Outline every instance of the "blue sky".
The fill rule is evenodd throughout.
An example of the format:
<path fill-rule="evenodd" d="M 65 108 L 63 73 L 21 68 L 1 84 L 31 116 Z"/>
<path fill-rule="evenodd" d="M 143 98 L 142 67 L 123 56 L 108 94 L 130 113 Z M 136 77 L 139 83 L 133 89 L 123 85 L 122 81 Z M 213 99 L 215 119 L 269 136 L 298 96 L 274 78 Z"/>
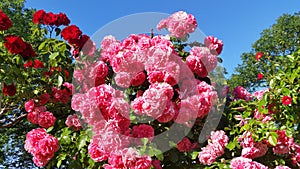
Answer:
<path fill-rule="evenodd" d="M 98 30 L 107 24 L 119 18 L 136 13 L 151 12 L 158 12 L 171 14 L 181 10 L 194 15 L 198 22 L 198 27 L 206 35 L 212 35 L 224 41 L 224 48 L 221 56 L 224 60 L 223 65 L 227 70 L 231 74 L 236 66 L 241 63 L 240 56 L 243 52 L 247 52 L 251 50 L 251 44 L 260 37 L 260 32 L 274 24 L 277 18 L 284 13 L 292 14 L 296 12 L 300 11 L 300 0 L 280 0 L 276 1 L 272 0 L 214 0 L 191 0 L 187 1 L 171 0 L 153 0 L 149 1 L 135 0 L 111 0 L 107 1 L 93 0 L 74 0 L 70 1 L 64 0 L 57 1 L 51 0 L 27 0 L 26 7 L 31 8 L 42 9 L 56 13 L 64 11 L 71 20 L 71 24 L 77 25 L 85 34 L 92 35 Z M 139 22 L 136 24 L 145 24 L 146 20 L 144 23 Z"/>

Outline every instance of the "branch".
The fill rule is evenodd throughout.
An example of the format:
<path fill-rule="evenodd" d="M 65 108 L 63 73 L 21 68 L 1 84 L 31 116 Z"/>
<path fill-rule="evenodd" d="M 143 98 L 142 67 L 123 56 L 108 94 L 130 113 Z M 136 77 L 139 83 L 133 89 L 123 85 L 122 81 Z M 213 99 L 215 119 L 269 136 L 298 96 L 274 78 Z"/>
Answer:
<path fill-rule="evenodd" d="M 17 118 L 9 123 L 8 123 L 4 125 L 0 126 L 0 128 L 8 128 L 20 122 L 23 118 L 27 116 L 27 114 L 23 114 Z"/>

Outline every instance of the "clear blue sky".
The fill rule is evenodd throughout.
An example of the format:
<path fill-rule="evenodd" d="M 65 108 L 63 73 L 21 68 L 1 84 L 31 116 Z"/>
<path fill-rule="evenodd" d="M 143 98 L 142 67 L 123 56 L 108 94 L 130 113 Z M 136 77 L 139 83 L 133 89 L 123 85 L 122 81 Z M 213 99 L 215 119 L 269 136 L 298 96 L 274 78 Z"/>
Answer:
<path fill-rule="evenodd" d="M 223 65 L 227 70 L 231 74 L 236 66 L 241 62 L 240 57 L 241 53 L 250 51 L 252 43 L 260 37 L 260 32 L 273 24 L 278 17 L 284 13 L 292 14 L 296 12 L 300 11 L 300 0 L 247 0 L 208 0 L 204 1 L 198 0 L 153 0 L 149 1 L 137 0 L 107 0 L 103 1 L 99 0 L 62 0 L 58 1 L 52 0 L 27 0 L 26 7 L 46 10 L 47 12 L 51 11 L 55 13 L 62 12 L 66 13 L 71 20 L 71 24 L 76 24 L 85 34 L 92 35 L 100 28 L 114 20 L 132 14 L 146 12 L 158 12 L 171 14 L 180 10 L 185 11 L 194 15 L 198 21 L 199 29 L 203 31 L 206 35 L 213 35 L 224 41 L 224 48 L 221 56 L 224 60 Z"/>

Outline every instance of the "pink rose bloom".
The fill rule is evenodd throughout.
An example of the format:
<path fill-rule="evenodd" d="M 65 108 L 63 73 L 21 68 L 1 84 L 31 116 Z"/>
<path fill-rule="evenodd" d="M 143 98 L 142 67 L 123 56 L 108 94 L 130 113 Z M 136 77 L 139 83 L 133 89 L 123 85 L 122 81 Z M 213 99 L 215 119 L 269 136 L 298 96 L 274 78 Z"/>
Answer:
<path fill-rule="evenodd" d="M 38 166 L 45 166 L 51 159 L 54 155 L 54 154 L 59 148 L 58 139 L 49 134 L 47 134 L 45 129 L 39 128 L 32 130 L 26 134 L 25 146 L 25 150 L 32 154 L 34 156 L 33 159 L 34 163 Z"/>
<path fill-rule="evenodd" d="M 30 113 L 34 110 L 35 106 L 34 100 L 30 100 L 26 102 L 24 106 L 25 106 L 25 110 L 29 113 Z"/>
<path fill-rule="evenodd" d="M 205 47 L 200 47 L 194 46 L 196 47 L 192 47 L 192 49 L 190 51 L 190 55 L 195 56 L 196 56 L 198 60 L 200 60 L 203 64 L 207 72 L 211 72 L 216 68 L 218 61 L 217 62 L 217 57 L 216 55 L 211 53 L 209 49 Z"/>
<path fill-rule="evenodd" d="M 102 151 L 98 145 L 93 143 L 90 143 L 88 147 L 88 152 L 93 160 L 96 162 L 99 162 L 104 161 L 108 159 L 109 154 L 106 153 Z"/>
<path fill-rule="evenodd" d="M 55 117 L 51 112 L 47 111 L 45 112 L 43 112 L 39 114 L 38 124 L 42 127 L 47 128 L 52 127 L 50 126 L 54 126 L 56 119 Z"/>
<path fill-rule="evenodd" d="M 146 74 L 142 71 L 138 73 L 132 78 L 131 83 L 132 86 L 138 86 L 143 84 L 146 79 Z"/>
<path fill-rule="evenodd" d="M 201 149 L 202 150 L 201 153 L 200 151 L 198 156 L 200 163 L 207 165 L 211 165 L 216 159 L 218 157 L 224 154 L 225 147 L 228 143 L 229 139 L 226 135 L 224 131 L 215 131 L 211 133 L 211 134 L 209 142 L 207 146 Z"/>
<path fill-rule="evenodd" d="M 28 113 L 27 116 L 28 121 L 32 123 L 33 124 L 38 124 L 39 114 L 32 112 L 30 113 Z"/>
<path fill-rule="evenodd" d="M 212 148 L 213 147 L 205 147 L 200 149 L 203 151 L 199 152 L 198 156 L 200 163 L 206 165 L 211 165 L 214 161 L 215 163 L 215 161 L 217 157 Z"/>
<path fill-rule="evenodd" d="M 276 131 L 278 135 L 277 141 L 277 145 L 274 147 L 273 148 L 273 152 L 276 154 L 288 154 L 290 152 L 290 148 L 294 143 L 294 142 L 293 138 L 291 138 L 287 137 L 286 132 L 285 130 L 278 130 Z"/>
<path fill-rule="evenodd" d="M 65 122 L 65 123 L 69 128 L 73 128 L 75 132 L 76 131 L 77 131 L 81 129 L 82 127 L 82 126 L 77 114 L 73 114 L 75 115 L 70 115 L 68 116 L 66 121 Z"/>
<path fill-rule="evenodd" d="M 212 36 L 207 36 L 204 41 L 205 46 L 209 48 L 212 52 L 217 54 L 218 55 L 222 52 L 223 46 L 223 44 L 222 40 L 218 40 L 218 39 Z"/>
<path fill-rule="evenodd" d="M 152 126 L 144 124 L 142 124 L 138 126 L 134 126 L 132 129 L 132 136 L 135 138 L 147 138 L 149 142 L 150 141 L 153 139 L 154 135 L 154 130 Z M 136 143 L 136 144 L 140 144 L 142 142 L 138 139 Z"/>
<path fill-rule="evenodd" d="M 266 166 L 264 166 L 264 165 L 257 162 L 253 161 L 250 159 L 242 157 L 238 157 L 233 159 L 230 161 L 230 168 L 233 169 L 270 169 Z"/>
<path fill-rule="evenodd" d="M 193 15 L 187 13 L 182 11 L 180 11 L 171 15 L 169 18 L 161 20 L 157 26 L 157 29 L 160 30 L 163 28 L 165 28 L 170 32 L 172 36 L 174 36 L 178 38 L 182 38 L 186 36 L 189 32 L 190 33 L 194 32 L 197 27 L 197 22 Z"/>
<path fill-rule="evenodd" d="M 33 124 L 38 124 L 39 118 L 41 112 L 45 112 L 47 110 L 45 106 L 41 106 L 37 107 L 34 107 L 33 111 L 28 114 L 27 117 L 28 121 L 29 121 Z"/>
<path fill-rule="evenodd" d="M 186 137 L 185 137 L 178 143 L 177 144 L 177 149 L 181 152 L 188 152 L 192 150 L 192 149 L 197 147 L 197 143 L 192 144 L 188 138 Z"/>
<path fill-rule="evenodd" d="M 251 100 L 252 94 L 247 91 L 246 89 L 241 86 L 237 86 L 232 92 L 232 93 L 236 100 L 237 99 L 242 99 L 247 101 Z"/>

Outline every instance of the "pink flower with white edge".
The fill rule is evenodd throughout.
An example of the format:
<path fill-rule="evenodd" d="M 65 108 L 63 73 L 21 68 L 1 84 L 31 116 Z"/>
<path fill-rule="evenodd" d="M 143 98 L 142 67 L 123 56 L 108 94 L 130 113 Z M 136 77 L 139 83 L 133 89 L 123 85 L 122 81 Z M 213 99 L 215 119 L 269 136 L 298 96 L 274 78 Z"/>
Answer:
<path fill-rule="evenodd" d="M 216 53 L 214 54 L 218 55 L 222 52 L 223 46 L 224 45 L 222 41 L 223 40 L 220 40 L 215 37 L 211 36 L 207 36 L 204 41 L 205 46 L 209 48 L 212 52 L 212 53 Z"/>
<path fill-rule="evenodd" d="M 25 110 L 29 113 L 30 113 L 34 110 L 35 106 L 34 100 L 30 100 L 26 102 L 24 106 L 25 106 Z"/>
<path fill-rule="evenodd" d="M 228 137 L 225 133 L 225 132 L 221 130 L 219 131 L 215 131 L 211 132 L 211 135 L 207 146 L 201 149 L 203 151 L 199 152 L 198 156 L 200 163 L 207 165 L 211 165 L 216 159 L 218 157 L 224 154 L 225 147 L 228 143 L 229 138 Z"/>
<path fill-rule="evenodd" d="M 68 116 L 66 121 L 65 122 L 65 123 L 69 128 L 73 128 L 75 132 L 76 131 L 77 131 L 81 129 L 82 127 L 82 126 L 77 114 L 73 114 L 75 115 L 70 115 Z"/>
<path fill-rule="evenodd" d="M 180 11 L 171 15 L 169 18 L 161 20 L 157 26 L 157 29 L 160 30 L 163 28 L 165 28 L 170 32 L 172 36 L 174 36 L 178 38 L 182 38 L 186 36 L 189 32 L 190 33 L 194 32 L 197 27 L 197 22 L 193 15 L 187 13 L 182 11 Z"/>
<path fill-rule="evenodd" d="M 237 158 L 233 158 L 230 162 L 230 168 L 233 169 L 269 169 L 268 167 L 264 165 L 257 162 L 253 161 L 250 159 L 242 157 L 235 157 Z"/>

